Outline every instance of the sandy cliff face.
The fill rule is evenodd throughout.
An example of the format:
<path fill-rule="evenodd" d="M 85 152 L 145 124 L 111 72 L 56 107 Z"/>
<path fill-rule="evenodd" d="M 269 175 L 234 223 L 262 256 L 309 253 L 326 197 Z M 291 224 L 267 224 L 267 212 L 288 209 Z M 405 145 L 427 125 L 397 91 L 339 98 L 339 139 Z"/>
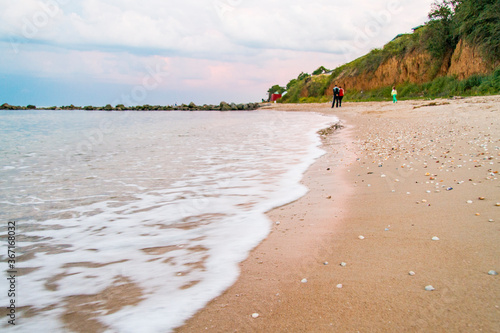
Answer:
<path fill-rule="evenodd" d="M 451 59 L 450 66 L 448 70 L 448 75 L 456 75 L 458 79 L 463 79 L 475 74 L 484 74 L 489 73 L 492 68 L 482 58 L 478 49 L 470 46 L 465 43 L 461 40 L 458 44 L 454 53 Z"/>
<path fill-rule="evenodd" d="M 340 74 L 337 79 L 333 81 L 326 93 L 328 95 L 332 95 L 332 89 L 335 84 L 342 86 L 346 89 L 367 90 L 379 88 L 406 82 L 410 82 L 419 84 L 432 80 L 435 73 L 433 61 L 429 53 L 416 51 L 411 53 L 402 59 L 391 58 L 380 65 L 375 72 L 350 73 L 346 71 Z M 445 57 L 441 66 L 437 73 L 437 76 L 455 75 L 459 79 L 463 79 L 475 74 L 484 74 L 489 73 L 495 67 L 483 60 L 478 49 L 472 47 L 460 40 L 454 52 L 449 54 Z M 302 95 L 307 95 L 304 91 Z"/>

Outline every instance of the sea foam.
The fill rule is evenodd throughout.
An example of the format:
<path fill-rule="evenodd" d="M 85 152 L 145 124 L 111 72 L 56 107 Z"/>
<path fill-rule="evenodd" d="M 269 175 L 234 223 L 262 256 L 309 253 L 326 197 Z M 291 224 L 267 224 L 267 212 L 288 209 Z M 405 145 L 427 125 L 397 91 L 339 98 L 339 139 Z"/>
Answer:
<path fill-rule="evenodd" d="M 63 332 L 68 329 L 62 317 L 70 318 L 76 312 L 95 321 L 112 332 L 167 332 L 178 326 L 235 282 L 239 274 L 238 265 L 269 233 L 271 223 L 265 215 L 267 211 L 300 198 L 308 191 L 300 182 L 304 171 L 323 153 L 317 131 L 337 120 L 316 114 L 255 111 L 251 112 L 192 112 L 58 113 L 56 122 L 53 113 L 28 114 L 24 120 L 18 113 L 11 118 L 11 138 L 5 138 L 6 148 L 0 163 L 3 189 L 0 196 L 3 219 L 18 220 L 18 267 L 24 270 L 17 300 L 18 306 L 30 308 L 31 317 L 21 310 L 19 323 L 13 331 Z M 15 126 L 23 127 L 23 121 L 28 123 L 31 132 L 15 131 Z M 104 122 L 113 122 L 113 127 L 102 130 Z M 21 147 L 15 144 L 24 137 L 26 143 Z"/>

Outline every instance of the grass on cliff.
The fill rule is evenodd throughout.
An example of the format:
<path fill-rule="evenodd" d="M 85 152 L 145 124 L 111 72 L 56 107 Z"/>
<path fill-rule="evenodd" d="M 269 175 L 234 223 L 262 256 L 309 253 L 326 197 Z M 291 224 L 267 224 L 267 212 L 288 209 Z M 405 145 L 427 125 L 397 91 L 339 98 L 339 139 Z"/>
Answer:
<path fill-rule="evenodd" d="M 475 75 L 463 80 L 458 80 L 454 77 L 449 76 L 436 78 L 432 81 L 423 84 L 407 83 L 396 85 L 399 100 L 420 99 L 449 98 L 455 96 L 467 96 L 490 95 L 500 94 L 500 67 L 499 67 L 490 75 Z M 392 87 L 388 86 L 382 88 L 365 91 L 359 91 L 353 90 L 347 91 L 343 101 L 388 101 L 392 100 L 391 93 Z M 324 103 L 332 100 L 332 96 L 321 96 L 317 97 L 309 97 L 299 98 L 297 102 L 302 103 Z"/>

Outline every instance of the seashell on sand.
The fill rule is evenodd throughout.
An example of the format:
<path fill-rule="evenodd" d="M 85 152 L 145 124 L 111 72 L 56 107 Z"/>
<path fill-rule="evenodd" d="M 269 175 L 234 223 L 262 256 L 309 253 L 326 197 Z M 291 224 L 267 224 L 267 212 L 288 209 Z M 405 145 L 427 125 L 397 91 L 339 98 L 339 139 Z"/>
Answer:
<path fill-rule="evenodd" d="M 436 289 L 431 285 L 429 285 L 425 287 L 425 290 L 428 291 L 433 291 Z"/>

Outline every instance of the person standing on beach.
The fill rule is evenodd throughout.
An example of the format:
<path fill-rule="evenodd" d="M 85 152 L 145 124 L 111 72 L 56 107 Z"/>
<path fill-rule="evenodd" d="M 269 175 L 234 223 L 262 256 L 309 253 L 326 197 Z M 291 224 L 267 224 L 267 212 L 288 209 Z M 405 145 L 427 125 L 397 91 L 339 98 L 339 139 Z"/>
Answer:
<path fill-rule="evenodd" d="M 337 108 L 338 106 L 338 99 L 339 91 L 340 91 L 338 87 L 337 86 L 336 84 L 333 89 L 333 99 L 332 108 L 334 108 L 336 101 L 337 103 Z"/>
<path fill-rule="evenodd" d="M 394 85 L 391 93 L 391 94 L 393 98 L 393 103 L 397 103 L 397 91 L 395 86 Z"/>
<path fill-rule="evenodd" d="M 344 89 L 341 87 L 339 87 L 339 92 L 337 101 L 338 107 L 341 107 L 343 96 L 344 98 Z"/>

